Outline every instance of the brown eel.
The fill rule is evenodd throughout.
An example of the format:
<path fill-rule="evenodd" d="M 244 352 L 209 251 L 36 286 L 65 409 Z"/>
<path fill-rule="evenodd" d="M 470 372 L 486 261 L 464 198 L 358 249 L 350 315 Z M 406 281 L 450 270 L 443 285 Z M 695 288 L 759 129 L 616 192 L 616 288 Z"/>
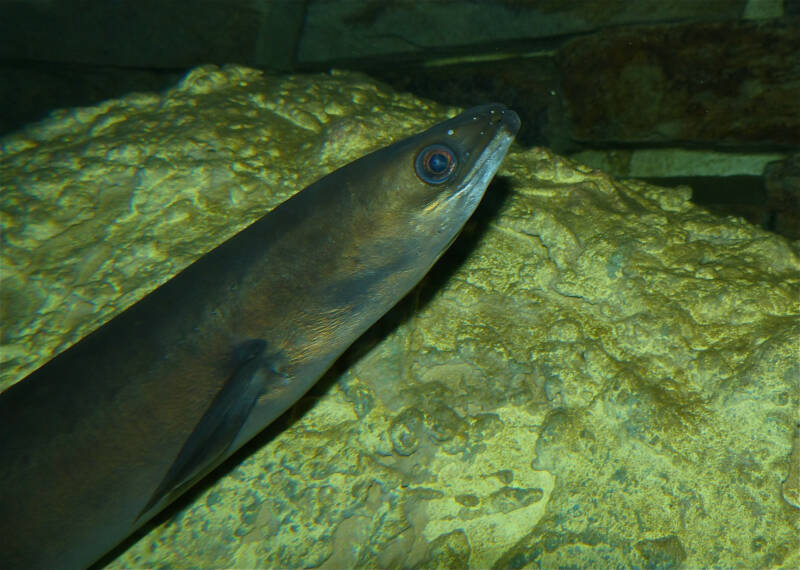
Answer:
<path fill-rule="evenodd" d="M 478 204 L 521 124 L 517 115 L 500 104 L 476 107 L 427 130 L 367 155 L 323 177 L 205 255 L 145 297 L 0 395 L 0 568 L 83 568 L 95 562 L 295 403 L 350 344 L 417 284 L 457 235 Z"/>

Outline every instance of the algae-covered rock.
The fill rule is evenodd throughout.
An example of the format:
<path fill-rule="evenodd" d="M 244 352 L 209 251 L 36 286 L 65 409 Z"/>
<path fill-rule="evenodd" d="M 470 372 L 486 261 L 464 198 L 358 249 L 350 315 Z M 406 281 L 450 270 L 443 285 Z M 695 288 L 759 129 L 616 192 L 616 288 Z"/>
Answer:
<path fill-rule="evenodd" d="M 423 283 L 355 347 L 292 416 L 224 474 L 185 500 L 112 562 L 109 567 L 556 567 L 798 567 L 797 451 L 792 455 L 800 394 L 798 357 L 800 273 L 797 245 L 736 219 L 715 217 L 690 203 L 690 192 L 619 181 L 540 149 L 514 149 L 463 236 Z M 201 68 L 164 95 L 139 95 L 61 114 L 1 142 L 3 237 L 2 319 L 6 381 L 17 380 L 57 348 L 66 346 L 168 278 L 192 260 L 322 174 L 374 148 L 439 121 L 447 111 L 353 74 L 268 79 L 244 68 Z"/>

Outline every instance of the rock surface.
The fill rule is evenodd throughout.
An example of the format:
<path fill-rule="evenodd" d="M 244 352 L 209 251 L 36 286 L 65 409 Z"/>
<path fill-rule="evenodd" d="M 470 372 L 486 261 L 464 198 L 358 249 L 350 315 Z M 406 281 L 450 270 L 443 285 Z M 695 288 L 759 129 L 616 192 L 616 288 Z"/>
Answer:
<path fill-rule="evenodd" d="M 797 567 L 800 512 L 790 475 L 800 458 L 792 452 L 800 399 L 799 328 L 800 261 L 796 244 L 734 219 L 716 217 L 690 203 L 687 191 L 619 181 L 540 149 L 512 151 L 472 223 L 429 277 L 358 344 L 296 411 L 226 474 L 200 489 L 116 558 L 108 567 L 472 567 L 578 566 Z M 438 121 L 446 111 L 351 73 L 270 80 L 249 69 L 196 69 L 181 85 L 162 95 L 135 95 L 90 108 L 71 110 L 3 141 L 0 147 L 3 354 L 7 384 L 31 370 L 47 355 L 75 341 L 219 242 L 322 174 L 370 150 Z"/>
<path fill-rule="evenodd" d="M 791 239 L 800 239 L 800 152 L 781 160 L 767 165 L 765 172 L 765 182 L 768 208 L 773 211 L 775 216 L 774 225 L 777 231 Z"/>
<path fill-rule="evenodd" d="M 607 30 L 568 42 L 560 50 L 563 95 L 572 118 L 573 138 L 584 142 L 665 143 L 674 146 L 681 142 L 714 147 L 800 145 L 800 115 L 797 111 L 797 102 L 800 98 L 800 18 L 787 18 L 769 22 L 720 22 Z"/>

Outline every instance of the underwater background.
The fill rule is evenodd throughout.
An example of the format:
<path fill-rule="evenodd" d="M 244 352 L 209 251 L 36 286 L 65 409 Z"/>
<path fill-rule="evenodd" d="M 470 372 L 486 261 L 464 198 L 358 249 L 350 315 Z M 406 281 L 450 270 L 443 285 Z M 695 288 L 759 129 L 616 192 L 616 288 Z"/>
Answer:
<path fill-rule="evenodd" d="M 293 410 L 100 564 L 104 567 L 286 568 L 798 567 L 800 538 L 800 286 L 800 9 L 795 1 L 660 2 L 509 0 L 488 1 L 54 2 L 32 0 L 0 3 L 1 110 L 0 115 L 0 382 L 6 388 L 152 290 L 198 257 L 313 181 L 364 153 L 421 130 L 469 105 L 498 99 L 520 113 L 524 127 L 472 221 L 426 279 L 353 347 Z"/>

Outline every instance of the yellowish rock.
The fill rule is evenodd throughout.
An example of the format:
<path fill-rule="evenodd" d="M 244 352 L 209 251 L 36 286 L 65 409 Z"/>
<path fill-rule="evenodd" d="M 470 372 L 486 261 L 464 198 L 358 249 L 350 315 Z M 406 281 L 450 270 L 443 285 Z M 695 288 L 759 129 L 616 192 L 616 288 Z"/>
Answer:
<path fill-rule="evenodd" d="M 108 562 L 109 567 L 474 567 L 797 567 L 800 511 L 791 501 L 792 448 L 800 393 L 800 263 L 797 245 L 736 219 L 715 217 L 690 203 L 690 192 L 619 181 L 540 149 L 514 150 L 461 238 L 419 287 L 351 350 L 300 406 L 163 518 L 132 546 Z M 67 111 L 0 142 L 3 370 L 8 385 L 161 283 L 203 253 L 324 173 L 369 151 L 440 120 L 448 111 L 350 73 L 271 79 L 249 69 L 205 67 L 164 95 L 135 95 L 91 108 Z"/>

